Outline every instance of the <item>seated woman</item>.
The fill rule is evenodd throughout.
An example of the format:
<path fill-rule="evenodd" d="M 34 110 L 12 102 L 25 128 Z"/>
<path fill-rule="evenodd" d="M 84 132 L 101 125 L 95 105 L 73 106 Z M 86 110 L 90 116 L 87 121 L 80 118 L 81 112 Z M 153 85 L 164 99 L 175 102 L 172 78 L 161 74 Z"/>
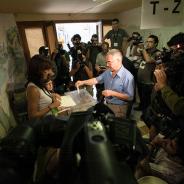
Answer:
<path fill-rule="evenodd" d="M 51 114 L 51 110 L 55 108 L 59 108 L 60 104 L 60 96 L 57 94 L 53 93 L 48 89 L 47 89 L 46 85 L 53 77 L 55 75 L 53 71 L 53 65 L 50 60 L 46 58 L 39 55 L 36 55 L 32 57 L 28 67 L 28 80 L 26 92 L 27 94 L 28 111 L 28 115 L 29 119 L 36 118 L 40 118 L 45 116 Z"/>
<path fill-rule="evenodd" d="M 61 100 L 61 96 L 58 94 L 54 93 L 53 88 L 53 81 L 54 77 L 53 66 L 52 62 L 45 57 L 38 55 L 36 55 L 32 57 L 28 67 L 28 76 L 27 78 L 28 80 L 26 92 L 27 93 L 28 115 L 29 119 L 40 118 L 53 114 L 53 109 L 56 110 L 60 110 Z M 57 156 L 59 152 L 59 149 L 54 148 L 40 147 L 37 158 L 37 160 L 36 164 L 37 168 L 35 176 L 35 181 L 42 179 L 42 178 L 45 173 L 45 169 L 50 170 L 54 168 L 57 162 Z M 48 165 L 47 161 L 50 159 L 51 161 Z"/>

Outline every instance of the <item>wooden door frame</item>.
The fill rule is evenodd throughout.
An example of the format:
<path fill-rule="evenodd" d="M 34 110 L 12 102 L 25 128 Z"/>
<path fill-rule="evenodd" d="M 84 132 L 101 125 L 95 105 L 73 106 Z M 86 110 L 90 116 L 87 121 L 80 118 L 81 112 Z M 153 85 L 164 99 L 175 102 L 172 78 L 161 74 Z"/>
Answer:
<path fill-rule="evenodd" d="M 46 29 L 47 24 L 48 26 L 48 21 L 28 21 L 24 22 L 17 22 L 17 26 L 19 31 L 22 44 L 22 45 L 24 52 L 25 57 L 27 62 L 31 59 L 28 45 L 26 37 L 25 30 L 27 28 L 41 28 L 43 32 L 43 36 L 45 44 L 46 45 L 48 45 L 48 37 Z"/>

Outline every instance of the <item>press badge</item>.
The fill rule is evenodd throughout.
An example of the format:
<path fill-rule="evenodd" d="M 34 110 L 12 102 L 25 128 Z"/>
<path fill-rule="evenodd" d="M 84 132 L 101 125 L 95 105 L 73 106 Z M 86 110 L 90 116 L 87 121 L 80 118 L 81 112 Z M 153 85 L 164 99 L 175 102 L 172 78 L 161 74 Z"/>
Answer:
<path fill-rule="evenodd" d="M 82 53 L 81 50 L 77 50 L 77 54 L 81 54 Z"/>
<path fill-rule="evenodd" d="M 114 47 L 118 47 L 118 43 L 114 43 Z"/>

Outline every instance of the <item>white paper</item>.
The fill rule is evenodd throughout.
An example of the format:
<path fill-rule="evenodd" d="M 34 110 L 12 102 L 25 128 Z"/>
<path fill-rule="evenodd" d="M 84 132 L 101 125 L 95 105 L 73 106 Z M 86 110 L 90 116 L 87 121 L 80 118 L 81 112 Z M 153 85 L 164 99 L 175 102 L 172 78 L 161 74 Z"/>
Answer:
<path fill-rule="evenodd" d="M 77 105 L 76 104 L 72 98 L 71 96 L 61 96 L 61 107 L 69 107 Z"/>

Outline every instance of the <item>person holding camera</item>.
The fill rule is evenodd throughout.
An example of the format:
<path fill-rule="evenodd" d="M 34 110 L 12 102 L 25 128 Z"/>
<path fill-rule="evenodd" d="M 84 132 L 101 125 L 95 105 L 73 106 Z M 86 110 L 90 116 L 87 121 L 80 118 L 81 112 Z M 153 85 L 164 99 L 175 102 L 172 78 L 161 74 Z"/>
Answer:
<path fill-rule="evenodd" d="M 137 70 L 138 70 L 140 63 L 142 59 L 142 56 L 140 52 L 139 51 L 141 44 L 143 43 L 142 38 L 140 34 L 141 33 L 135 32 L 133 32 L 131 37 L 128 40 L 128 46 L 126 52 L 126 57 L 130 60 L 131 60 L 134 65 L 136 69 Z"/>
<path fill-rule="evenodd" d="M 81 53 L 85 53 L 87 52 L 86 49 L 86 44 L 82 42 L 81 41 L 81 36 L 79 34 L 75 34 L 72 38 L 73 47 L 70 47 L 70 51 L 69 52 L 72 58 L 72 62 L 74 61 L 75 63 L 75 61 L 80 58 L 78 58 Z"/>
<path fill-rule="evenodd" d="M 40 53 L 38 54 L 44 57 L 49 58 L 49 48 L 45 46 L 41 46 L 38 51 Z"/>
<path fill-rule="evenodd" d="M 104 84 L 105 91 L 104 89 L 101 94 L 105 97 L 105 102 L 109 108 L 113 111 L 116 117 L 118 117 L 125 118 L 127 114 L 128 104 L 128 102 L 132 100 L 134 95 L 134 80 L 133 76 L 122 64 L 123 57 L 121 52 L 117 49 L 112 49 L 107 53 L 106 58 L 106 65 L 108 69 L 97 77 L 87 80 L 80 80 L 75 83 L 76 87 L 79 88 L 80 86 L 87 85 L 91 86 L 93 85 L 100 84 Z"/>
<path fill-rule="evenodd" d="M 161 90 L 161 94 L 164 101 L 170 109 L 174 114 L 180 116 L 184 116 L 184 96 L 180 96 L 175 92 L 172 90 L 170 86 L 168 86 L 167 81 L 167 77 L 165 72 L 163 68 L 161 69 L 156 69 L 154 72 L 154 74 L 156 78 L 156 85 L 155 87 L 157 91 Z"/>
<path fill-rule="evenodd" d="M 173 129 L 179 128 L 184 129 L 183 117 L 184 97 L 184 66 L 183 62 L 184 58 L 184 46 L 183 48 L 184 40 L 184 33 L 179 33 L 171 38 L 167 44 L 170 48 L 170 52 L 161 59 L 162 63 L 155 69 L 154 73 L 156 81 L 154 89 L 151 95 L 152 96 L 151 103 L 149 107 L 146 112 L 144 119 L 145 122 L 148 126 L 150 130 L 150 139 L 151 139 L 160 132 L 166 134 Z"/>
<path fill-rule="evenodd" d="M 156 89 L 157 91 L 161 91 L 162 97 L 164 101 L 169 108 L 175 115 L 180 116 L 184 116 L 184 89 L 182 92 L 181 90 L 184 86 L 183 82 L 182 82 L 184 78 L 184 73 L 182 69 L 183 67 L 182 62 L 183 64 L 184 54 L 184 33 L 179 33 L 175 35 L 168 41 L 167 45 L 169 46 L 171 55 L 171 58 L 178 58 L 177 62 L 173 60 L 172 62 L 176 62 L 175 66 L 176 65 L 178 65 L 177 70 L 175 76 L 178 75 L 178 81 L 174 81 L 174 85 L 176 85 L 180 88 L 180 92 L 175 92 L 178 91 L 177 89 L 174 91 L 169 84 L 170 82 L 168 79 L 166 72 L 168 73 L 168 64 L 166 63 L 167 68 L 165 67 L 166 68 L 156 69 L 154 72 L 154 74 L 156 78 Z M 172 64 L 170 68 L 174 66 Z M 173 68 L 173 70 L 177 68 L 175 67 Z M 181 84 L 179 85 L 177 85 L 177 83 Z"/>
<path fill-rule="evenodd" d="M 93 71 L 91 62 L 88 61 L 85 55 L 85 53 L 82 53 L 80 50 L 77 55 L 77 59 L 72 62 L 72 67 L 70 72 L 70 76 L 73 77 L 73 81 L 74 83 L 79 80 L 85 80 L 89 79 L 93 77 Z M 93 94 L 93 90 L 91 86 L 83 86 L 92 96 Z"/>
<path fill-rule="evenodd" d="M 56 92 L 60 94 L 63 94 L 68 90 L 71 79 L 69 73 L 69 62 L 70 60 L 69 55 L 67 51 L 63 49 L 63 47 L 62 43 L 59 43 L 56 52 L 52 54 L 52 59 L 54 60 L 57 70 L 56 78 L 54 80 L 54 87 Z"/>
<path fill-rule="evenodd" d="M 159 43 L 158 37 L 154 35 L 149 35 L 146 42 L 146 48 L 142 43 L 139 50 L 141 53 L 143 61 L 140 64 L 137 75 L 137 82 L 138 92 L 140 100 L 140 102 L 139 106 L 134 108 L 136 110 L 142 110 L 142 115 L 143 117 L 144 113 L 149 105 L 150 105 L 151 99 L 151 94 L 154 84 L 153 77 L 153 73 L 155 69 L 156 65 L 157 56 L 160 55 L 160 51 L 157 49 L 158 41 Z"/>

